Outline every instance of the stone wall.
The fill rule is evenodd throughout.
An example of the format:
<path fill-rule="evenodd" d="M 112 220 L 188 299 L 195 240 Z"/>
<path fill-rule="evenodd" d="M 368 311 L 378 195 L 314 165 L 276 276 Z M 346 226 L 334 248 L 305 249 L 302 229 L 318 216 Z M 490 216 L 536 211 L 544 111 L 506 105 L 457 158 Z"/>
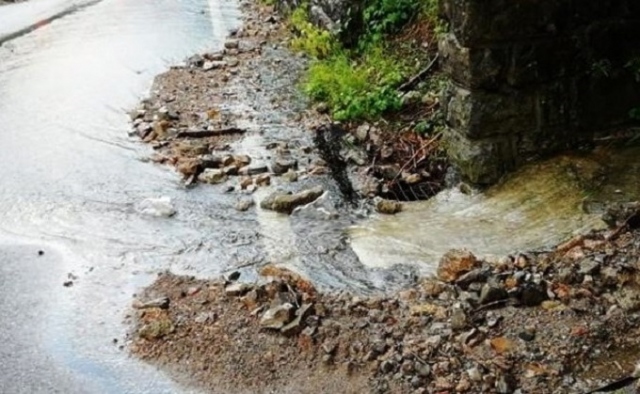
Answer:
<path fill-rule="evenodd" d="M 582 142 L 592 140 L 595 135 L 622 127 L 630 121 L 629 110 L 640 105 L 640 0 L 440 0 L 441 11 L 449 26 L 449 32 L 440 39 L 440 50 L 443 67 L 452 82 L 443 99 L 448 127 L 446 140 L 450 156 L 470 181 L 483 184 L 494 182 L 506 172 L 535 157 L 575 146 Z"/>

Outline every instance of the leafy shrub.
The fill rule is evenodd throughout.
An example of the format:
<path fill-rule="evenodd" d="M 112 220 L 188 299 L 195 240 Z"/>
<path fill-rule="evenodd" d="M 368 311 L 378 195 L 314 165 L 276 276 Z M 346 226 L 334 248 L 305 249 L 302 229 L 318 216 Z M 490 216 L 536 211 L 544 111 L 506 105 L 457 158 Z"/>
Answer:
<path fill-rule="evenodd" d="M 368 4 L 364 10 L 363 15 L 364 22 L 368 37 L 374 41 L 382 39 L 384 35 L 398 32 L 411 18 L 415 16 L 420 7 L 420 1 L 412 0 L 369 0 Z"/>
<path fill-rule="evenodd" d="M 291 45 L 294 50 L 303 52 L 314 58 L 324 58 L 328 56 L 338 49 L 339 45 L 335 37 L 328 31 L 319 28 L 313 25 L 308 19 L 308 12 L 306 6 L 301 6 L 294 11 L 291 15 L 289 21 L 290 26 L 297 32 L 298 36 L 291 41 Z"/>
<path fill-rule="evenodd" d="M 392 59 L 386 56 L 381 47 L 371 48 L 359 61 L 351 60 L 347 52 L 342 52 L 324 61 L 317 61 L 312 64 L 304 84 L 304 90 L 312 99 L 327 102 L 332 109 L 334 117 L 339 120 L 371 119 L 379 116 L 386 111 L 400 109 L 401 100 L 395 88 L 403 79 L 402 67 Z"/>

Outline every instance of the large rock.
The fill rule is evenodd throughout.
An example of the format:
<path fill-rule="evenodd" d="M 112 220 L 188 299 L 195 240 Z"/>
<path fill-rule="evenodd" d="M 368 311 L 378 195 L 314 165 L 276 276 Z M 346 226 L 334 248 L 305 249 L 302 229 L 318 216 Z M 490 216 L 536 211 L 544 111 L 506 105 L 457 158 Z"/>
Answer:
<path fill-rule="evenodd" d="M 533 283 L 528 283 L 522 286 L 520 297 L 520 301 L 523 305 L 528 306 L 536 306 L 540 304 L 548 299 L 547 291 L 545 286 Z"/>
<path fill-rule="evenodd" d="M 454 308 L 450 320 L 450 325 L 453 330 L 458 331 L 465 329 L 468 325 L 468 319 L 464 311 L 460 308 Z"/>
<path fill-rule="evenodd" d="M 471 271 L 475 268 L 479 266 L 479 262 L 473 254 L 467 250 L 452 250 L 444 254 L 440 261 L 437 271 L 437 275 L 440 280 L 447 282 L 454 282 L 463 275 Z"/>
<path fill-rule="evenodd" d="M 375 208 L 378 213 L 392 215 L 398 213 L 402 211 L 402 204 L 399 202 L 390 200 L 382 199 L 377 199 L 375 202 Z"/>
<path fill-rule="evenodd" d="M 244 212 L 250 209 L 254 204 L 254 203 L 253 199 L 247 198 L 243 198 L 238 201 L 235 206 L 235 209 L 240 212 Z"/>
<path fill-rule="evenodd" d="M 178 154 L 185 156 L 191 156 L 206 155 L 209 150 L 209 146 L 207 143 L 197 142 L 191 142 L 183 141 L 176 144 L 175 149 Z"/>
<path fill-rule="evenodd" d="M 304 322 L 306 318 L 310 315 L 313 310 L 313 304 L 309 303 L 310 304 L 303 304 L 295 313 L 295 318 L 290 322 L 281 328 L 280 330 L 283 334 L 288 335 L 294 335 L 302 331 L 304 327 Z"/>
<path fill-rule="evenodd" d="M 295 307 L 290 303 L 284 303 L 272 308 L 271 308 L 265 312 L 260 321 L 260 325 L 264 328 L 280 330 L 291 321 L 294 315 Z"/>
<path fill-rule="evenodd" d="M 319 186 L 292 194 L 288 194 L 280 192 L 277 192 L 264 199 L 260 204 L 261 208 L 278 212 L 290 214 L 296 207 L 308 204 L 314 201 L 321 196 L 324 192 L 323 188 Z"/>
<path fill-rule="evenodd" d="M 265 165 L 259 165 L 255 164 L 257 165 L 247 165 L 243 167 L 240 168 L 238 172 L 240 175 L 247 176 L 262 174 L 268 172 L 268 167 Z"/>
<path fill-rule="evenodd" d="M 147 198 L 140 202 L 136 208 L 139 213 L 147 216 L 156 217 L 163 217 L 167 218 L 172 216 L 176 214 L 176 210 L 170 197 L 166 196 L 154 198 Z"/>
<path fill-rule="evenodd" d="M 245 283 L 232 283 L 225 287 L 225 294 L 228 296 L 241 296 L 245 294 L 251 290 L 252 288 L 251 286 Z"/>
<path fill-rule="evenodd" d="M 504 299 L 508 298 L 508 294 L 506 290 L 496 284 L 486 283 L 482 288 L 480 294 L 480 301 L 479 299 L 480 304 L 487 304 L 504 300 Z"/>
<path fill-rule="evenodd" d="M 186 177 L 196 174 L 202 169 L 202 164 L 200 160 L 195 158 L 185 158 L 180 160 L 176 166 L 177 170 L 181 173 Z"/>
<path fill-rule="evenodd" d="M 211 184 L 218 184 L 227 181 L 228 177 L 222 169 L 205 169 L 200 175 L 199 173 L 198 180 L 201 182 Z"/>
<path fill-rule="evenodd" d="M 137 309 L 157 308 L 164 309 L 168 309 L 170 304 L 170 300 L 167 296 L 163 296 L 146 302 L 142 302 L 137 300 L 134 300 L 133 307 Z"/>
<path fill-rule="evenodd" d="M 169 318 L 160 318 L 143 325 L 138 331 L 138 335 L 142 338 L 149 340 L 154 340 L 159 339 L 165 336 L 174 332 L 175 328 L 172 322 Z"/>
<path fill-rule="evenodd" d="M 298 160 L 281 158 L 276 158 L 271 165 L 272 172 L 277 175 L 281 175 L 291 170 L 296 170 L 298 166 Z"/>

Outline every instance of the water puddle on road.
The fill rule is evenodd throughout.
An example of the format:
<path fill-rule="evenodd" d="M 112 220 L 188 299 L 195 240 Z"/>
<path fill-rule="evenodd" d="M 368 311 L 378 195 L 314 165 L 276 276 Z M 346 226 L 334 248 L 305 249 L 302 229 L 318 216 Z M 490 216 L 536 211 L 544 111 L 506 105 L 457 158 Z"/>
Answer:
<path fill-rule="evenodd" d="M 526 167 L 509 177 L 502 183 L 480 194 L 468 195 L 456 190 L 447 190 L 427 201 L 406 204 L 403 212 L 395 216 L 377 216 L 350 229 L 351 246 L 364 264 L 371 267 L 387 267 L 399 263 L 416 264 L 422 273 L 432 273 L 441 255 L 452 248 L 466 248 L 481 256 L 498 256 L 520 251 L 549 247 L 574 234 L 604 227 L 599 214 L 589 208 L 603 201 L 628 201 L 640 198 L 640 148 L 628 148 L 623 150 L 580 156 L 562 156 Z"/>

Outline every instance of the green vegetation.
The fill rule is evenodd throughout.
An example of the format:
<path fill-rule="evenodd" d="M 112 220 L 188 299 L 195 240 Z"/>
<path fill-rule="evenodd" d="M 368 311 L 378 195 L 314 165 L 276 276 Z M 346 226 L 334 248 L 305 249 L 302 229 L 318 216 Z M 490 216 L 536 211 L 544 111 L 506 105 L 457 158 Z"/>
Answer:
<path fill-rule="evenodd" d="M 367 32 L 365 38 L 372 41 L 379 41 L 389 34 L 398 33 L 402 27 L 408 23 L 414 15 L 418 14 L 422 5 L 420 1 L 410 0 L 373 0 L 365 7 L 363 15 L 363 21 Z M 432 2 L 424 2 L 427 4 Z"/>
<path fill-rule="evenodd" d="M 328 104 L 335 119 L 343 121 L 376 119 L 388 111 L 398 110 L 403 103 L 397 89 L 399 85 L 424 65 L 411 56 L 402 56 L 402 45 L 390 45 L 394 36 L 402 32 L 405 27 L 421 19 L 435 28 L 437 22 L 436 14 L 437 0 L 368 0 L 362 15 L 363 29 L 354 46 L 347 47 L 341 43 L 336 34 L 320 29 L 309 22 L 307 5 L 303 5 L 293 12 L 289 20 L 290 25 L 297 33 L 297 37 L 292 40 L 291 45 L 293 49 L 304 52 L 313 59 L 307 75 L 303 83 L 303 91 L 311 98 Z M 409 50 L 404 53 L 411 53 L 416 51 Z"/>
<path fill-rule="evenodd" d="M 306 6 L 301 6 L 292 13 L 289 19 L 289 24 L 299 35 L 291 41 L 291 45 L 294 50 L 303 52 L 315 59 L 323 59 L 337 53 L 341 50 L 338 42 L 334 35 L 328 31 L 320 29 L 313 25 L 308 19 L 308 12 Z"/>
<path fill-rule="evenodd" d="M 387 56 L 381 46 L 370 48 L 356 60 L 352 60 L 347 52 L 335 54 L 324 61 L 318 61 L 311 65 L 307 79 L 304 86 L 304 90 L 311 98 L 328 103 L 332 110 L 335 119 L 342 120 L 368 119 L 377 117 L 387 111 L 400 109 L 401 99 L 395 88 L 403 80 L 405 65 Z"/>

